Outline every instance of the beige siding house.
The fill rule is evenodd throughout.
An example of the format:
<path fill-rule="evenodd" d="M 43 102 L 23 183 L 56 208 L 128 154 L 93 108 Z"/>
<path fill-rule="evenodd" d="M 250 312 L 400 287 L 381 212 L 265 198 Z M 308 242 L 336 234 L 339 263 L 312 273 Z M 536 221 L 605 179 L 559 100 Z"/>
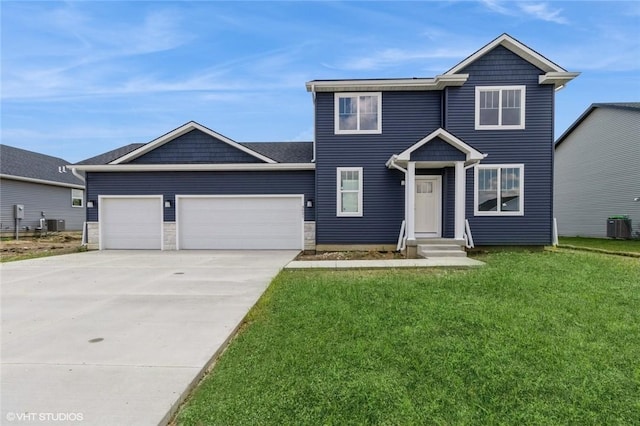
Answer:
<path fill-rule="evenodd" d="M 631 234 L 633 238 L 640 238 L 640 102 L 635 103 L 594 103 L 568 129 L 558 140 L 555 145 L 554 184 L 554 211 L 558 226 L 558 235 L 563 236 L 607 237 L 607 220 L 610 216 L 627 215 L 631 220 Z"/>

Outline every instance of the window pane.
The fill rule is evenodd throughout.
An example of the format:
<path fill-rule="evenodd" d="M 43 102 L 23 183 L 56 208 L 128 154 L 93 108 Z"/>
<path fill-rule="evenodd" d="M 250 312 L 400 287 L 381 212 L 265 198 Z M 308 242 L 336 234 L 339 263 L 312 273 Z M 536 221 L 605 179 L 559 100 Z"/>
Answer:
<path fill-rule="evenodd" d="M 480 109 L 479 111 L 480 115 L 480 125 L 499 125 L 498 117 L 499 99 L 499 91 L 482 91 L 479 93 L 480 99 L 479 103 Z"/>
<path fill-rule="evenodd" d="M 501 171 L 501 211 L 520 211 L 520 168 L 503 168 Z"/>
<path fill-rule="evenodd" d="M 359 176 L 357 171 L 341 171 L 341 190 L 359 190 Z"/>
<path fill-rule="evenodd" d="M 378 96 L 360 96 L 360 130 L 374 130 L 378 129 Z"/>
<path fill-rule="evenodd" d="M 478 211 L 497 211 L 497 200 L 498 196 L 497 185 L 497 169 L 478 169 Z"/>
<path fill-rule="evenodd" d="M 339 130 L 357 130 L 357 110 L 358 106 L 356 97 L 340 97 L 339 100 Z"/>
<path fill-rule="evenodd" d="M 345 192 L 341 194 L 341 211 L 343 212 L 358 213 L 358 192 Z"/>
<path fill-rule="evenodd" d="M 503 90 L 502 95 L 502 125 L 520 125 L 521 103 L 521 90 Z"/>

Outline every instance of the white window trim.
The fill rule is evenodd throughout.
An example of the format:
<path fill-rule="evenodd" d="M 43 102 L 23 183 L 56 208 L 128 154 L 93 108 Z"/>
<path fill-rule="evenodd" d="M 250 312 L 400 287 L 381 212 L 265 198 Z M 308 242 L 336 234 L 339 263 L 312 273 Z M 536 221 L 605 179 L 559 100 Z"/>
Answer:
<path fill-rule="evenodd" d="M 76 208 L 84 208 L 84 190 L 82 189 L 71 189 L 71 207 Z M 81 191 L 82 195 L 79 197 L 74 197 L 74 191 Z M 80 199 L 81 203 L 80 205 L 74 205 L 74 200 L 76 199 Z"/>
<path fill-rule="evenodd" d="M 334 94 L 334 130 L 335 134 L 382 134 L 382 92 L 351 92 L 349 93 L 341 92 Z M 377 106 L 378 124 L 378 128 L 370 130 L 342 130 L 338 127 L 340 123 L 339 118 L 339 99 L 345 97 L 358 97 L 360 96 L 377 96 L 378 98 Z M 357 115 L 358 123 L 359 128 L 360 113 L 359 108 L 359 101 L 358 104 L 358 113 Z"/>
<path fill-rule="evenodd" d="M 338 217 L 363 217 L 363 167 L 338 167 L 336 170 L 336 175 L 337 179 L 336 184 L 336 212 Z M 342 195 L 341 182 L 341 171 L 355 171 L 359 173 L 358 202 L 358 212 L 342 212 L 342 200 L 341 193 Z"/>
<path fill-rule="evenodd" d="M 526 90 L 526 86 L 522 85 L 516 85 L 512 86 L 475 86 L 475 130 L 514 130 L 525 129 Z M 521 90 L 521 100 L 520 123 L 519 125 L 480 125 L 480 93 L 484 91 L 496 91 L 496 90 L 500 91 L 499 97 L 498 120 L 500 124 L 502 122 L 502 90 Z"/>
<path fill-rule="evenodd" d="M 478 165 L 474 167 L 474 216 L 524 216 L 524 199 L 525 195 L 524 190 L 524 183 L 525 179 L 524 170 L 524 164 L 488 164 L 484 165 Z M 500 183 L 501 175 L 500 170 L 504 168 L 518 168 L 520 171 L 519 194 L 519 211 L 514 212 L 512 211 L 505 212 L 499 211 L 479 211 L 478 182 L 479 182 L 478 175 L 480 169 L 500 169 L 498 173 L 498 194 L 500 194 L 501 186 L 501 181 Z"/>

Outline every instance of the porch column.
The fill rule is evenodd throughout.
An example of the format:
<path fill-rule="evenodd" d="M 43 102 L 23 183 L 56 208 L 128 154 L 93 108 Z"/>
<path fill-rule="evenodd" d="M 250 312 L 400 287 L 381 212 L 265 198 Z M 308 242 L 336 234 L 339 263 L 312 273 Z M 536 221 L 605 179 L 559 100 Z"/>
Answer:
<path fill-rule="evenodd" d="M 406 215 L 407 237 L 408 240 L 415 240 L 415 162 L 408 162 L 405 189 L 406 192 L 405 197 L 407 201 L 406 204 Z"/>
<path fill-rule="evenodd" d="M 462 240 L 465 228 L 466 202 L 466 172 L 464 168 L 464 162 L 459 161 L 455 163 L 455 239 Z"/>

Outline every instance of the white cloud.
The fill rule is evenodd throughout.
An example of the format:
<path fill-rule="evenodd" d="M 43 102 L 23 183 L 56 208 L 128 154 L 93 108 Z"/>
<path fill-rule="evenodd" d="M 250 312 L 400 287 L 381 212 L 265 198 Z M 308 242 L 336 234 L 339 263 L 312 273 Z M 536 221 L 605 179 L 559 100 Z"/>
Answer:
<path fill-rule="evenodd" d="M 535 3 L 531 2 L 508 2 L 504 0 L 479 0 L 484 6 L 493 11 L 508 16 L 520 16 L 531 17 L 536 19 L 559 24 L 568 24 L 569 22 L 565 17 L 561 16 L 562 9 L 551 9 L 549 4 L 545 2 L 539 2 Z"/>
<path fill-rule="evenodd" d="M 568 20 L 561 15 L 562 9 L 554 9 L 553 11 L 547 3 L 518 3 L 519 8 L 524 12 L 531 16 L 544 21 L 557 23 L 560 24 L 568 24 Z"/>
<path fill-rule="evenodd" d="M 409 50 L 394 48 L 385 49 L 358 57 L 341 61 L 340 65 L 328 64 L 323 65 L 332 69 L 363 71 L 374 70 L 389 67 L 399 67 L 409 63 L 415 63 L 421 61 L 443 59 L 458 59 L 464 57 L 468 52 L 457 47 L 451 49 L 421 50 Z"/>

